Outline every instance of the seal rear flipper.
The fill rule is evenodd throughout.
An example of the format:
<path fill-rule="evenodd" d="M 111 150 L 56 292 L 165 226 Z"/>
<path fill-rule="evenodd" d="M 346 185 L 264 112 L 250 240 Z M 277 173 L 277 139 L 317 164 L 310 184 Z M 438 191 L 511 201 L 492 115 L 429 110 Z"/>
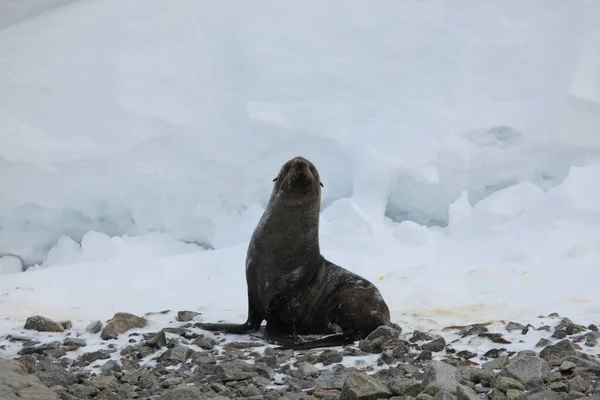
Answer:
<path fill-rule="evenodd" d="M 255 332 L 259 329 L 248 323 L 240 324 L 214 323 L 196 323 L 193 327 L 198 327 L 206 330 L 213 331 L 222 331 L 227 333 L 240 334 L 245 334 Z"/>
<path fill-rule="evenodd" d="M 304 350 L 325 347 L 341 346 L 354 343 L 356 340 L 355 334 L 348 332 L 343 333 L 338 333 L 325 336 L 317 339 L 306 341 L 300 341 L 303 339 L 299 336 L 293 336 L 273 338 L 273 342 L 282 345 L 274 349 L 285 350 L 289 349 L 294 350 Z"/>

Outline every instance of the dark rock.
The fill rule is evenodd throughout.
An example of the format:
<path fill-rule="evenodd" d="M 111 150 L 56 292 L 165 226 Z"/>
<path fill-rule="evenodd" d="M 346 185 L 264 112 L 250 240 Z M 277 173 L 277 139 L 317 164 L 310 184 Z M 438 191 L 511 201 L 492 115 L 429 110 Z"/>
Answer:
<path fill-rule="evenodd" d="M 241 349 L 245 349 L 264 346 L 264 343 L 256 342 L 229 342 L 222 347 L 227 350 Z"/>
<path fill-rule="evenodd" d="M 444 338 L 440 337 L 430 342 L 423 344 L 421 347 L 422 350 L 428 350 L 432 352 L 439 352 L 443 350 L 446 344 Z"/>
<path fill-rule="evenodd" d="M 495 349 L 491 349 L 484 354 L 484 357 L 493 358 L 497 358 L 501 356 L 502 354 L 506 352 L 506 349 L 499 349 L 493 348 Z"/>
<path fill-rule="evenodd" d="M 552 383 L 551 383 L 549 388 L 554 391 L 559 392 L 567 393 L 568 391 L 568 386 L 563 382 L 554 382 Z"/>
<path fill-rule="evenodd" d="M 460 332 L 461 337 L 463 338 L 468 336 L 479 335 L 482 333 L 486 333 L 489 331 L 487 327 L 483 326 L 472 326 L 465 330 Z"/>
<path fill-rule="evenodd" d="M 33 330 L 41 332 L 63 332 L 65 329 L 61 324 L 50 319 L 42 316 L 37 315 L 37 316 L 28 317 L 24 326 L 24 329 L 29 330 Z"/>
<path fill-rule="evenodd" d="M 59 385 L 65 387 L 78 383 L 78 381 L 74 374 L 60 368 L 38 371 L 35 373 L 41 382 L 47 387 L 51 387 Z"/>
<path fill-rule="evenodd" d="M 103 325 L 101 321 L 92 321 L 85 327 L 86 332 L 94 334 L 99 333 L 102 329 Z"/>
<path fill-rule="evenodd" d="M 351 373 L 343 384 L 340 400 L 370 400 L 383 399 L 391 397 L 392 393 L 388 387 L 378 380 L 370 376 L 363 373 Z"/>
<path fill-rule="evenodd" d="M 560 329 L 556 329 L 553 333 L 551 337 L 554 338 L 558 339 L 562 339 L 566 338 L 567 334 L 566 330 Z"/>
<path fill-rule="evenodd" d="M 583 332 L 587 329 L 584 326 L 573 323 L 570 319 L 566 318 L 564 318 L 559 325 L 555 326 L 557 330 L 565 330 L 568 335 L 572 335 Z"/>
<path fill-rule="evenodd" d="M 197 316 L 202 315 L 202 313 L 191 311 L 179 311 L 177 315 L 177 319 L 178 321 L 187 322 L 191 321 Z"/>
<path fill-rule="evenodd" d="M 423 384 L 419 380 L 413 379 L 407 379 L 403 377 L 399 376 L 391 380 L 388 385 L 394 395 L 417 396 L 423 389 Z"/>
<path fill-rule="evenodd" d="M 554 345 L 549 345 L 544 348 L 540 353 L 540 357 L 547 361 L 551 365 L 559 365 L 565 357 L 577 355 L 571 343 L 568 339 L 564 339 Z"/>
<path fill-rule="evenodd" d="M 427 364 L 424 370 L 423 384 L 426 386 L 434 381 L 441 384 L 442 388 L 452 393 L 456 392 L 456 386 L 459 384 L 460 376 L 459 370 L 453 366 L 438 360 L 433 360 Z"/>
<path fill-rule="evenodd" d="M 594 324 L 590 324 L 588 327 L 589 330 L 596 332 L 600 331 L 599 330 L 598 326 Z"/>
<path fill-rule="evenodd" d="M 537 343 L 535 346 L 537 348 L 541 347 L 545 347 L 551 344 L 552 342 L 549 340 L 545 338 L 541 338 Z"/>
<path fill-rule="evenodd" d="M 67 354 L 65 349 L 76 349 L 74 348 L 67 348 L 57 347 L 57 348 L 43 351 L 43 354 L 49 357 L 54 358 L 56 359 L 64 356 Z"/>
<path fill-rule="evenodd" d="M 76 338 L 66 337 L 63 342 L 63 346 L 76 347 L 84 347 L 87 345 L 85 340 Z"/>
<path fill-rule="evenodd" d="M 580 354 L 579 356 L 569 356 L 564 359 L 564 361 L 573 362 L 578 368 L 585 368 L 589 372 L 599 377 L 600 377 L 600 362 L 590 357 L 589 359 L 581 358 L 584 356 Z M 573 371 L 574 374 L 576 372 L 577 368 L 576 367 Z"/>
<path fill-rule="evenodd" d="M 511 342 L 505 339 L 504 338 L 502 334 L 498 333 L 481 333 L 477 336 L 490 339 L 492 342 L 502 344 L 510 344 Z"/>
<path fill-rule="evenodd" d="M 407 345 L 403 343 L 399 344 L 393 348 L 392 352 L 392 356 L 395 358 L 403 359 L 404 358 L 408 355 L 410 351 Z"/>
<path fill-rule="evenodd" d="M 378 337 L 372 340 L 366 339 L 359 341 L 359 349 L 364 352 L 374 354 L 378 354 L 383 352 L 385 347 L 385 341 L 383 337 Z"/>
<path fill-rule="evenodd" d="M 544 381 L 548 376 L 550 372 L 547 362 L 536 355 L 535 351 L 525 350 L 518 353 L 515 357 L 511 359 L 509 363 L 502 371 L 504 375 L 515 379 L 524 384 L 525 388 L 528 390 L 535 389 L 541 387 Z"/>
<path fill-rule="evenodd" d="M 506 330 L 510 332 L 515 331 L 513 330 L 518 330 L 523 331 L 521 330 L 525 329 L 525 326 L 519 323 L 514 322 L 510 321 L 506 326 Z"/>
<path fill-rule="evenodd" d="M 323 363 L 324 365 L 328 365 L 341 362 L 343 359 L 343 355 L 339 352 L 331 349 L 327 349 L 322 352 L 319 356 L 318 361 L 319 362 Z"/>
<path fill-rule="evenodd" d="M 456 355 L 466 360 L 469 359 L 473 358 L 477 356 L 477 354 L 469 351 L 467 350 L 461 350 L 463 351 L 459 351 Z"/>
<path fill-rule="evenodd" d="M 417 356 L 416 360 L 419 361 L 428 361 L 432 360 L 432 352 L 429 350 L 424 350 Z"/>
<path fill-rule="evenodd" d="M 129 313 L 116 313 L 110 321 L 104 328 L 101 334 L 101 338 L 104 340 L 117 339 L 118 335 L 126 332 L 132 329 L 145 327 L 147 325 L 147 321 L 143 318 L 134 315 Z"/>
<path fill-rule="evenodd" d="M 434 340 L 434 337 L 429 334 L 428 333 L 417 330 L 413 331 L 413 335 L 409 340 L 409 342 L 414 343 L 421 341 L 429 341 Z"/>
<path fill-rule="evenodd" d="M 157 349 L 159 349 L 166 346 L 167 344 L 165 332 L 164 330 L 159 331 L 154 337 L 147 341 L 146 344 L 151 347 Z"/>
<path fill-rule="evenodd" d="M 60 344 L 57 340 L 52 342 L 46 343 L 38 345 L 30 346 L 25 346 L 16 354 L 21 355 L 42 354 L 46 351 L 58 348 Z"/>
<path fill-rule="evenodd" d="M 98 360 L 109 359 L 110 357 L 110 352 L 107 350 L 97 350 L 99 351 L 85 353 L 79 357 L 79 361 L 84 362 L 91 363 Z"/>

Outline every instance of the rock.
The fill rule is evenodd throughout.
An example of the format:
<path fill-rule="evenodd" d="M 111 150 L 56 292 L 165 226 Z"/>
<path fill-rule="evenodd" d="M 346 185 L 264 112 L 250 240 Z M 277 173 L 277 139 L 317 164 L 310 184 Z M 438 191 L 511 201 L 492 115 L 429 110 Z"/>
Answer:
<path fill-rule="evenodd" d="M 71 320 L 65 320 L 63 321 L 58 321 L 59 324 L 66 330 L 67 330 L 71 329 L 73 325 Z"/>
<path fill-rule="evenodd" d="M 568 391 L 568 386 L 563 382 L 554 382 L 550 384 L 550 389 L 554 391 L 559 392 L 567 393 Z"/>
<path fill-rule="evenodd" d="M 65 329 L 61 324 L 50 319 L 42 316 L 37 315 L 37 316 L 28 317 L 24 326 L 24 329 L 37 331 L 42 332 L 63 332 Z"/>
<path fill-rule="evenodd" d="M 84 347 L 87 345 L 85 340 L 76 338 L 66 337 L 63 342 L 63 346 L 72 347 Z"/>
<path fill-rule="evenodd" d="M 340 390 L 332 389 L 328 390 L 318 387 L 313 391 L 312 395 L 316 398 L 319 399 L 337 399 L 341 396 L 341 392 Z"/>
<path fill-rule="evenodd" d="M 223 382 L 236 381 L 241 381 L 249 379 L 258 375 L 254 371 L 255 367 L 244 362 L 240 360 L 230 361 L 224 362 L 221 366 L 223 373 L 220 378 Z"/>
<path fill-rule="evenodd" d="M 484 357 L 495 358 L 497 358 L 501 356 L 505 353 L 506 353 L 506 349 L 502 348 L 500 349 L 495 348 L 491 349 L 484 354 Z"/>
<path fill-rule="evenodd" d="M 535 346 L 537 348 L 541 347 L 545 347 L 551 344 L 552 342 L 549 340 L 545 338 L 541 338 L 537 343 Z"/>
<path fill-rule="evenodd" d="M 554 382 L 559 380 L 562 378 L 562 374 L 560 372 L 556 371 L 552 372 L 551 372 L 547 378 L 547 381 L 550 382 Z"/>
<path fill-rule="evenodd" d="M 577 367 L 573 371 L 574 375 L 578 367 L 584 368 L 591 373 L 599 377 L 600 377 L 600 362 L 596 360 L 592 359 L 585 359 L 580 357 L 574 356 L 569 356 L 564 359 L 564 361 L 570 362 L 574 363 Z"/>
<path fill-rule="evenodd" d="M 99 351 L 85 353 L 79 357 L 79 360 L 83 362 L 91 363 L 98 360 L 109 359 L 110 357 L 110 352 L 106 350 L 97 350 Z"/>
<path fill-rule="evenodd" d="M 496 374 L 491 370 L 473 368 L 474 370 L 473 372 L 470 380 L 477 383 L 480 382 L 484 382 L 488 384 L 492 383 L 496 378 Z"/>
<path fill-rule="evenodd" d="M 437 392 L 434 396 L 434 400 L 456 400 L 456 396 L 455 396 L 447 391 L 442 389 L 442 390 L 437 391 Z"/>
<path fill-rule="evenodd" d="M 583 332 L 587 329 L 584 326 L 575 324 L 569 319 L 568 318 L 564 318 L 559 325 L 555 326 L 557 330 L 565 330 L 568 335 L 572 335 Z"/>
<path fill-rule="evenodd" d="M 207 398 L 202 393 L 197 387 L 187 386 L 181 386 L 168 391 L 161 395 L 157 400 L 203 400 Z"/>
<path fill-rule="evenodd" d="M 388 385 L 394 395 L 403 395 L 416 397 L 423 389 L 423 384 L 419 381 L 415 379 L 407 379 L 401 376 L 397 376 L 390 381 Z"/>
<path fill-rule="evenodd" d="M 477 354 L 469 351 L 467 350 L 462 350 L 455 354 L 458 356 L 466 360 L 473 358 L 477 356 Z"/>
<path fill-rule="evenodd" d="M 515 379 L 508 377 L 499 377 L 492 382 L 492 387 L 496 388 L 506 393 L 510 389 L 522 391 L 525 389 L 523 384 Z"/>
<path fill-rule="evenodd" d="M 379 354 L 383 352 L 385 348 L 385 341 L 383 337 L 378 337 L 372 340 L 364 339 L 359 342 L 359 349 L 367 353 L 375 354 Z"/>
<path fill-rule="evenodd" d="M 108 390 L 115 391 L 119 387 L 120 383 L 118 379 L 113 376 L 108 375 L 104 376 L 95 376 L 90 379 L 90 385 L 100 390 Z"/>
<path fill-rule="evenodd" d="M 416 360 L 419 361 L 428 361 L 432 360 L 432 352 L 429 350 L 424 350 L 417 356 Z"/>
<path fill-rule="evenodd" d="M 191 311 L 179 311 L 177 315 L 177 319 L 178 321 L 187 322 L 191 321 L 197 316 L 202 315 L 202 313 Z"/>
<path fill-rule="evenodd" d="M 453 366 L 438 360 L 435 360 L 428 363 L 424 370 L 423 384 L 426 386 L 432 382 L 436 382 L 440 383 L 443 389 L 455 394 L 457 385 L 459 384 L 460 376 L 459 370 Z"/>
<path fill-rule="evenodd" d="M 578 366 L 574 363 L 569 361 L 563 361 L 559 367 L 559 370 L 562 372 L 567 372 L 572 370 Z"/>
<path fill-rule="evenodd" d="M 121 367 L 117 361 L 113 360 L 110 360 L 101 366 L 101 369 L 102 373 L 106 374 L 110 372 L 121 372 Z"/>
<path fill-rule="evenodd" d="M 372 341 L 378 338 L 383 338 L 384 344 L 386 346 L 390 345 L 395 344 L 398 340 L 401 330 L 395 329 L 389 326 L 380 326 L 370 333 L 365 339 L 369 341 Z"/>
<path fill-rule="evenodd" d="M 558 339 L 562 339 L 566 338 L 567 334 L 566 330 L 562 329 L 556 329 L 551 336 L 553 338 Z"/>
<path fill-rule="evenodd" d="M 459 384 L 456 388 L 457 398 L 457 400 L 481 400 L 478 396 L 476 392 L 474 390 L 467 386 Z"/>
<path fill-rule="evenodd" d="M 104 340 L 117 339 L 118 335 L 126 332 L 132 329 L 138 328 L 142 328 L 146 326 L 147 322 L 144 318 L 139 317 L 129 313 L 116 313 L 108 324 L 104 328 L 101 334 L 101 338 Z"/>
<path fill-rule="evenodd" d="M 435 382 L 431 382 L 433 383 L 428 384 L 422 391 L 421 393 L 429 395 L 433 397 L 434 396 L 440 391 L 444 391 L 439 383 Z"/>
<path fill-rule="evenodd" d="M 434 337 L 429 334 L 428 333 L 417 330 L 413 331 L 413 335 L 409 340 L 409 342 L 414 343 L 418 342 L 419 341 L 429 341 L 434 340 Z"/>
<path fill-rule="evenodd" d="M 325 365 L 330 365 L 330 364 L 342 362 L 343 358 L 343 354 L 339 352 L 331 349 L 326 349 L 328 350 L 325 350 L 320 354 L 318 358 L 318 362 L 320 362 L 324 364 Z"/>
<path fill-rule="evenodd" d="M 542 391 L 531 394 L 527 396 L 527 400 L 563 400 L 562 396 L 558 393 L 551 390 L 544 390 L 546 391 Z"/>
<path fill-rule="evenodd" d="M 78 384 L 73 384 L 68 389 L 68 393 L 69 393 L 77 397 L 76 398 L 80 399 L 88 397 L 95 397 L 101 392 L 97 389 L 86 385 Z"/>
<path fill-rule="evenodd" d="M 445 339 L 440 337 L 440 338 L 434 340 L 430 342 L 423 344 L 421 347 L 422 350 L 427 350 L 433 352 L 439 352 L 443 350 L 446 344 Z"/>
<path fill-rule="evenodd" d="M 118 396 L 110 391 L 109 390 L 105 390 L 101 392 L 100 393 L 95 399 L 98 400 L 120 400 L 119 396 Z"/>
<path fill-rule="evenodd" d="M 194 354 L 194 350 L 182 345 L 176 345 L 176 346 L 168 350 L 159 357 L 159 361 L 172 361 L 178 363 L 183 363 L 190 357 Z"/>
<path fill-rule="evenodd" d="M 511 342 L 505 339 L 502 334 L 498 333 L 481 333 L 477 336 L 490 339 L 492 342 L 502 344 L 510 344 Z"/>
<path fill-rule="evenodd" d="M 544 348 L 540 353 L 540 357 L 545 360 L 551 365 L 559 365 L 565 357 L 571 356 L 575 356 L 576 352 L 573 347 L 572 344 L 568 339 L 565 339 L 553 345 L 549 345 Z"/>
<path fill-rule="evenodd" d="M 521 331 L 525 329 L 525 326 L 519 323 L 514 322 L 510 321 L 506 326 L 506 330 L 510 332 L 517 330 Z"/>
<path fill-rule="evenodd" d="M 483 326 L 481 326 L 475 325 L 477 326 L 468 327 L 467 329 L 460 332 L 458 333 L 460 334 L 462 338 L 469 336 L 478 335 L 482 333 L 485 333 L 489 331 L 487 327 Z"/>
<path fill-rule="evenodd" d="M 584 377 L 578 376 L 573 377 L 569 382 L 569 386 L 571 390 L 572 391 L 576 391 L 585 393 L 586 392 L 590 391 L 590 390 L 593 386 L 593 384 L 591 380 L 583 378 Z"/>
<path fill-rule="evenodd" d="M 511 359 L 508 365 L 502 370 L 502 374 L 517 380 L 523 384 L 527 390 L 535 389 L 541 387 L 544 381 L 550 373 L 549 367 L 546 361 L 537 356 L 536 352 L 529 350 L 519 351 L 515 357 Z"/>
<path fill-rule="evenodd" d="M 261 390 L 251 383 L 247 385 L 243 385 L 239 387 L 238 388 L 238 392 L 244 397 L 248 397 L 259 396 L 262 394 Z"/>
<path fill-rule="evenodd" d="M 38 371 L 35 373 L 41 382 L 47 387 L 51 387 L 59 385 L 65 387 L 67 387 L 73 384 L 78 383 L 78 381 L 74 374 L 60 368 Z"/>
<path fill-rule="evenodd" d="M 52 342 L 46 343 L 38 345 L 30 346 L 25 346 L 16 354 L 20 355 L 43 354 L 44 352 L 58 348 L 60 344 L 57 340 Z"/>
<path fill-rule="evenodd" d="M 378 380 L 370 376 L 363 373 L 351 373 L 343 384 L 340 400 L 374 400 L 391 397 L 392 393 L 388 387 Z"/>
<path fill-rule="evenodd" d="M 195 341 L 191 343 L 198 346 L 203 349 L 208 350 L 212 350 L 215 346 L 217 343 L 214 339 L 205 337 L 200 337 L 195 340 Z"/>
<path fill-rule="evenodd" d="M 325 389 L 342 389 L 344 383 L 348 376 L 357 370 L 353 368 L 345 368 L 341 367 L 341 368 L 330 371 L 323 371 L 320 375 L 316 382 L 316 386 Z"/>
<path fill-rule="evenodd" d="M 525 392 L 524 392 L 520 390 L 513 389 L 509 389 L 506 393 L 506 397 L 510 400 L 525 400 Z"/>
<path fill-rule="evenodd" d="M 18 362 L 0 358 L 0 398 L 3 400 L 59 400 L 58 395 L 43 384 L 37 376 L 28 374 L 23 366 Z"/>
<path fill-rule="evenodd" d="M 85 329 L 87 331 L 86 332 L 94 334 L 99 333 L 102 329 L 103 325 L 102 322 L 97 320 L 98 321 L 93 321 L 88 324 Z"/>
<path fill-rule="evenodd" d="M 509 364 L 509 360 L 508 356 L 502 356 L 493 360 L 486 362 L 482 364 L 482 368 L 486 370 L 493 370 L 502 369 L 508 365 Z"/>
<path fill-rule="evenodd" d="M 167 344 L 165 332 L 166 331 L 162 330 L 149 340 L 145 342 L 147 343 L 146 344 L 151 347 L 157 349 L 159 349 L 166 346 Z"/>
<path fill-rule="evenodd" d="M 298 365 L 298 370 L 299 370 L 302 377 L 305 378 L 314 376 L 318 374 L 318 369 L 313 365 L 307 362 L 300 362 Z"/>
<path fill-rule="evenodd" d="M 598 326 L 594 324 L 590 324 L 588 327 L 588 329 L 595 332 L 599 332 L 599 330 Z"/>

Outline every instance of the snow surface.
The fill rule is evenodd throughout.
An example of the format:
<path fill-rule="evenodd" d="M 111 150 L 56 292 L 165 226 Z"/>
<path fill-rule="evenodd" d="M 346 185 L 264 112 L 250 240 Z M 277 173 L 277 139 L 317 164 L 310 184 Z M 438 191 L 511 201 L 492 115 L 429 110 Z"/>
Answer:
<path fill-rule="evenodd" d="M 320 244 L 325 257 L 375 282 L 389 303 L 394 321 L 410 330 L 504 319 L 532 322 L 555 311 L 579 323 L 600 322 L 600 190 L 596 184 L 600 175 L 600 98 L 598 2 L 465 1 L 451 9 L 439 2 L 376 2 L 366 7 L 361 1 L 300 2 L 234 2 L 92 0 L 69 3 L 25 19 L 23 12 L 0 21 L 0 274 L 0 331 L 20 329 L 26 317 L 36 314 L 74 321 L 76 328 L 125 310 L 139 315 L 164 309 L 201 311 L 206 320 L 244 321 L 246 314 L 244 260 L 249 237 L 262 213 L 279 166 L 290 157 L 303 154 L 318 166 L 324 185 Z M 30 266 L 25 273 L 15 273 L 23 265 Z"/>

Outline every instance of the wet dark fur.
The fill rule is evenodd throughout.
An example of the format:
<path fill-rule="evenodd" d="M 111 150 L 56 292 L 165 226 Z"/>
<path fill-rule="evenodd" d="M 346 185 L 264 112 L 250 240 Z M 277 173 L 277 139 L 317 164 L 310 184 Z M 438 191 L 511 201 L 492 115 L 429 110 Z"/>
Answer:
<path fill-rule="evenodd" d="M 319 217 L 322 184 L 315 166 L 305 158 L 296 157 L 283 164 L 275 181 L 268 205 L 251 238 L 246 258 L 246 275 L 248 291 L 248 320 L 243 324 L 201 323 L 196 325 L 204 329 L 244 334 L 258 331 L 263 321 L 267 322 L 264 332 L 265 340 L 290 349 L 303 349 L 348 344 L 365 337 L 378 326 L 390 324 L 389 310 L 378 289 L 367 280 L 325 259 L 320 253 L 319 240 Z M 319 339 L 306 341 L 299 335 L 327 334 Z"/>

